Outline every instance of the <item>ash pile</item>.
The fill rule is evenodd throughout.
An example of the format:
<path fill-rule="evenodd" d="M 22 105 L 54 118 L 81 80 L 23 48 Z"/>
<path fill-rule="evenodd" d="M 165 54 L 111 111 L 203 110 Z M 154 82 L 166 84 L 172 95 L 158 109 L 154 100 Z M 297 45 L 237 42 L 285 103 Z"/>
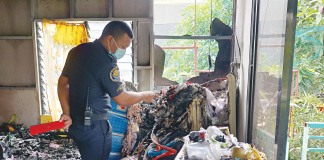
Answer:
<path fill-rule="evenodd" d="M 40 160 L 45 159 L 43 160 L 54 159 L 81 159 L 80 154 L 76 146 L 72 140 L 67 138 L 62 138 L 59 132 L 48 132 L 38 135 L 30 136 L 29 131 L 25 126 L 20 124 L 10 123 L 11 124 L 6 124 L 1 127 L 0 132 L 0 159 L 6 159 L 19 160 L 23 159 L 30 160 L 36 160 L 34 159 Z"/>
<path fill-rule="evenodd" d="M 187 135 L 192 131 L 198 131 L 201 127 L 206 128 L 211 125 L 224 125 L 228 124 L 229 112 L 229 108 L 227 104 L 227 90 L 211 92 L 206 88 L 200 86 L 199 84 L 186 83 L 174 86 L 170 86 L 168 90 L 162 90 L 161 96 L 151 103 L 140 103 L 141 108 L 139 112 L 140 116 L 132 115 L 128 114 L 129 124 L 129 129 L 123 144 L 124 146 L 122 150 L 123 157 L 131 154 L 138 155 L 140 159 L 152 159 L 166 152 L 165 150 L 156 151 L 158 144 L 176 150 L 178 154 L 184 144 L 184 140 L 183 137 Z M 174 159 L 177 155 L 172 155 L 161 158 L 164 159 Z M 128 111 L 133 110 L 131 106 Z M 151 140 L 156 140 L 156 144 Z"/>

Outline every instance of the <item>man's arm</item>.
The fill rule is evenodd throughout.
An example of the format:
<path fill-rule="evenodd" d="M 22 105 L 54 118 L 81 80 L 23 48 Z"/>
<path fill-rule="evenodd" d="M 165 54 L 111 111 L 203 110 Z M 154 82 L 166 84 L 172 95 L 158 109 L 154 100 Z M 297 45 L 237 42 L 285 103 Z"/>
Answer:
<path fill-rule="evenodd" d="M 65 125 L 64 130 L 68 130 L 69 127 L 72 123 L 72 121 L 70 117 L 70 113 L 69 96 L 69 82 L 67 77 L 61 76 L 60 77 L 58 81 L 58 88 L 57 86 L 58 91 L 58 95 L 63 113 L 61 116 L 60 121 L 65 120 Z"/>
<path fill-rule="evenodd" d="M 131 92 L 123 90 L 118 96 L 112 98 L 118 105 L 127 106 L 132 105 L 139 102 L 143 100 L 149 103 L 151 102 L 154 97 L 156 97 L 156 95 L 155 93 L 150 91 L 142 92 Z"/>

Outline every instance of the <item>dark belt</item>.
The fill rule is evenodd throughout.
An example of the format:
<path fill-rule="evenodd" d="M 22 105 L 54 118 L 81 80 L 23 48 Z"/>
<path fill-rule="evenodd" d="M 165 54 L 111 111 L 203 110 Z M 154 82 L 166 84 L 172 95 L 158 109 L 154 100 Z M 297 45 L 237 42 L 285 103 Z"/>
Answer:
<path fill-rule="evenodd" d="M 91 120 L 107 120 L 109 119 L 109 115 L 108 113 L 105 113 L 101 114 L 92 114 L 91 116 Z M 71 116 L 72 120 L 77 121 L 84 121 L 84 116 Z"/>

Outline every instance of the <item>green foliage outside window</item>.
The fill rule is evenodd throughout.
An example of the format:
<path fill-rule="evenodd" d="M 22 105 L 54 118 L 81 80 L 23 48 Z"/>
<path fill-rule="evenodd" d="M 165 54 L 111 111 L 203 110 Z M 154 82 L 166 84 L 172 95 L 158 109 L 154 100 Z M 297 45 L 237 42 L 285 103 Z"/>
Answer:
<path fill-rule="evenodd" d="M 188 74 L 192 76 L 194 75 L 194 59 L 195 61 L 194 49 L 185 49 L 181 50 L 177 49 L 171 50 L 163 50 L 166 52 L 165 65 L 163 77 L 182 83 L 181 74 Z M 197 45 L 198 49 L 197 58 L 197 70 L 209 70 L 208 60 L 209 50 L 209 45 L 212 59 L 212 64 L 214 64 L 217 55 L 218 49 L 218 43 L 214 40 L 196 40 Z M 211 12 L 211 0 L 207 0 L 201 5 L 196 5 L 196 35 L 205 36 L 210 36 Z M 195 5 L 190 5 L 180 12 L 184 18 L 181 23 L 177 25 L 175 31 L 168 34 L 171 35 L 181 36 L 186 35 L 194 35 Z M 212 0 L 212 18 L 218 18 L 231 27 L 232 26 L 233 4 L 232 0 Z M 170 46 L 174 47 L 177 46 L 185 46 L 194 47 L 194 40 L 175 40 L 171 39 L 163 42 L 163 47 Z M 213 72 L 214 65 L 209 69 Z"/>
<path fill-rule="evenodd" d="M 318 107 L 323 107 L 323 99 L 317 98 L 314 94 L 310 94 L 303 92 L 298 99 L 291 99 L 291 123 L 290 127 L 291 135 L 294 129 L 294 136 L 290 136 L 288 139 L 289 145 L 289 159 L 294 160 L 300 160 L 301 156 L 303 141 L 303 134 L 304 130 L 305 122 L 324 122 L 324 114 L 323 116 L 324 111 L 320 111 Z M 324 144 L 324 140 L 313 140 L 308 140 L 308 148 L 323 148 Z M 323 152 L 307 152 L 307 159 L 318 160 L 322 159 Z M 309 135 L 320 136 L 324 136 L 324 129 L 310 129 Z"/>
<path fill-rule="evenodd" d="M 301 158 L 303 131 L 306 122 L 324 122 L 324 118 L 323 111 L 319 111 L 317 107 L 323 107 L 323 99 L 317 98 L 315 95 L 322 92 L 324 87 L 324 75 L 323 40 L 324 25 L 323 18 L 320 12 L 324 5 L 324 0 L 298 0 L 297 24 L 295 42 L 295 48 L 293 70 L 300 70 L 299 83 L 299 95 L 297 99 L 292 99 L 290 109 L 292 113 L 290 117 L 292 121 L 290 128 L 295 130 L 294 136 L 289 136 L 288 141 L 290 144 L 289 155 L 289 159 L 298 160 Z M 323 159 L 323 152 L 307 152 L 307 159 Z M 308 147 L 319 148 L 323 148 L 324 141 L 320 140 L 309 140 L 309 144 Z M 324 136 L 324 129 L 311 129 L 309 135 Z M 296 84 L 291 86 L 295 88 Z"/>
<path fill-rule="evenodd" d="M 323 39 L 324 23 L 323 18 L 320 12 L 324 5 L 323 0 L 298 0 L 297 26 L 296 31 L 295 45 L 294 64 L 293 68 L 300 71 L 299 84 L 299 91 L 302 92 L 312 93 L 317 94 L 315 93 L 323 92 L 324 82 L 324 72 L 323 43 Z"/>

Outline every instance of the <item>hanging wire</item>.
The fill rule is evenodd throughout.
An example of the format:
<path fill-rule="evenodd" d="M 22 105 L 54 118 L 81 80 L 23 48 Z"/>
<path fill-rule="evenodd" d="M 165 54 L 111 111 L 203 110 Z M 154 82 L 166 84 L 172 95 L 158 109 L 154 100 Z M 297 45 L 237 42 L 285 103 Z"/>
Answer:
<path fill-rule="evenodd" d="M 209 68 L 209 73 L 212 65 L 211 62 L 211 55 L 210 51 L 211 43 L 211 39 L 209 39 L 209 53 L 208 58 Z M 210 25 L 212 25 L 212 0 L 211 1 L 211 12 L 210 23 L 211 21 Z"/>

